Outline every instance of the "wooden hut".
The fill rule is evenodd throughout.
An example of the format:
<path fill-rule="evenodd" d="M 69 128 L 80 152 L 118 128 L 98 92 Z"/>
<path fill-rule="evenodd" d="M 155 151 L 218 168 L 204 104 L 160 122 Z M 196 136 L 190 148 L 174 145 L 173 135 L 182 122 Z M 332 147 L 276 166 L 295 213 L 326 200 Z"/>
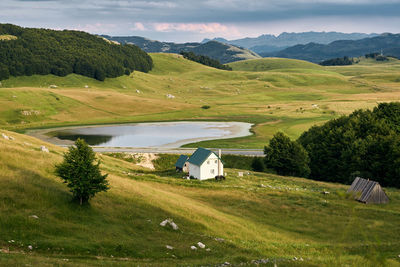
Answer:
<path fill-rule="evenodd" d="M 374 181 L 369 180 L 358 177 L 356 177 L 352 184 L 347 192 L 352 193 L 355 197 L 355 199 L 361 202 L 368 204 L 374 204 L 389 203 L 389 198 L 383 190 L 379 183 Z"/>

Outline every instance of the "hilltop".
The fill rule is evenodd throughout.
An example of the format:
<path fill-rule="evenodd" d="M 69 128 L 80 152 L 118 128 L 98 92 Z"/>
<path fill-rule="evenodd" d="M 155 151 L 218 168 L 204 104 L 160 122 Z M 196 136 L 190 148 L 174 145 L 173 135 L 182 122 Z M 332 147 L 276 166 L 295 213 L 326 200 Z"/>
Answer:
<path fill-rule="evenodd" d="M 215 265 L 227 262 L 234 264 L 249 264 L 253 261 L 273 263 L 288 266 L 320 266 L 345 265 L 358 266 L 397 265 L 398 259 L 400 226 L 397 222 L 400 212 L 400 190 L 385 188 L 391 203 L 382 206 L 362 204 L 346 197 L 347 186 L 255 172 L 240 178 L 236 169 L 226 169 L 228 179 L 223 182 L 210 181 L 182 180 L 173 168 L 174 157 L 160 155 L 164 168 L 156 164 L 156 170 L 152 171 L 123 160 L 106 155 L 98 155 L 104 173 L 109 173 L 110 192 L 98 194 L 91 202 L 91 206 L 79 207 L 71 202 L 71 195 L 60 179 L 54 176 L 53 166 L 62 160 L 63 149 L 27 136 L 1 130 L 0 132 L 15 139 L 6 141 L 0 134 L 0 194 L 4 205 L 0 205 L 0 212 L 8 216 L 0 216 L 0 265 L 43 265 L 102 266 L 106 265 L 119 266 L 144 265 L 148 266 L 205 265 Z M 170 217 L 179 226 L 178 230 L 160 227 L 160 222 Z M 204 243 L 209 250 L 199 248 L 195 251 L 189 248 L 198 242 Z M 50 154 L 39 150 L 43 145 L 50 149 Z M 331 194 L 320 194 L 326 190 Z"/>
<path fill-rule="evenodd" d="M 382 51 L 384 55 L 400 58 L 400 34 L 383 34 L 378 36 L 370 38 L 366 38 L 359 40 L 340 40 L 327 44 L 309 43 L 305 45 L 297 45 L 290 47 L 278 52 L 270 53 L 262 53 L 261 56 L 269 56 L 299 59 L 314 62 L 318 62 L 333 58 L 338 58 L 346 56 L 351 57 L 357 57 L 376 52 L 379 53 Z"/>
<path fill-rule="evenodd" d="M 152 69 L 152 60 L 148 55 L 136 46 L 130 45 L 119 45 L 90 34 L 78 31 L 59 31 L 43 29 L 29 28 L 25 28 L 9 24 L 0 24 L 0 80 L 6 79 L 10 76 L 28 76 L 36 74 L 44 75 L 49 74 L 60 76 L 65 76 L 71 73 L 79 74 L 102 81 L 106 78 L 121 76 L 125 74 L 129 74 L 135 70 L 146 72 Z"/>
<path fill-rule="evenodd" d="M 169 42 L 163 42 L 152 40 L 142 37 L 137 36 L 123 37 L 113 37 L 103 35 L 107 39 L 121 43 L 135 44 L 145 51 L 147 52 L 180 53 L 181 51 L 192 52 L 199 55 L 203 55 L 217 60 L 224 64 L 240 60 L 260 58 L 260 56 L 252 51 L 244 48 L 215 41 L 211 41 L 204 43 L 186 43 L 180 44 Z"/>
<path fill-rule="evenodd" d="M 247 60 L 231 63 L 229 65 L 233 70 L 242 71 L 254 71 L 259 72 L 275 70 L 294 69 L 303 70 L 312 69 L 319 70 L 323 70 L 322 66 L 305 61 L 292 59 L 278 58 L 262 58 L 264 59 Z"/>

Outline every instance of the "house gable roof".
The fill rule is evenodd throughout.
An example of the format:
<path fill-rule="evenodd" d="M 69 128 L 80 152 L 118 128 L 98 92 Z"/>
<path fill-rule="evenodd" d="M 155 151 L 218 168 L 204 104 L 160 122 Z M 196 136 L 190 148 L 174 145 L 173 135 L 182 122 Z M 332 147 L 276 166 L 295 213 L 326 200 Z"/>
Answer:
<path fill-rule="evenodd" d="M 198 148 L 189 159 L 188 162 L 195 165 L 200 166 L 201 166 L 208 157 L 212 154 L 213 154 L 218 158 L 219 158 L 217 154 L 210 150 L 202 148 Z"/>
<path fill-rule="evenodd" d="M 378 182 L 373 181 L 364 179 L 359 177 L 356 177 L 349 189 L 348 193 L 354 192 L 359 194 L 357 196 L 356 194 L 356 199 L 361 202 L 368 203 L 386 203 L 390 200 L 389 199 Z"/>
<path fill-rule="evenodd" d="M 189 157 L 185 155 L 180 155 L 180 156 L 177 161 L 175 165 L 177 167 L 182 169 L 184 166 L 184 164 L 188 161 Z"/>

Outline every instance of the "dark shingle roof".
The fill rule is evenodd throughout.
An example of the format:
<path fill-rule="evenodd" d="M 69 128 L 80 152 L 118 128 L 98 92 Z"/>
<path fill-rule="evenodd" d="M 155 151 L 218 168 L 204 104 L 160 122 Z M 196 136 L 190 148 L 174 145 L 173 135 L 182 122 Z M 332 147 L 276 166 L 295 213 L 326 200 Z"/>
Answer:
<path fill-rule="evenodd" d="M 214 154 L 218 157 L 218 155 L 214 153 L 214 152 L 207 149 L 202 148 L 198 148 L 189 159 L 188 162 L 195 165 L 200 166 L 201 166 L 206 159 L 213 153 Z"/>
<path fill-rule="evenodd" d="M 356 199 L 361 202 L 368 203 L 387 203 L 389 200 L 379 183 L 371 180 L 367 180 L 359 177 L 356 177 L 349 189 L 347 193 L 359 193 L 356 195 Z"/>
<path fill-rule="evenodd" d="M 177 161 L 175 165 L 177 167 L 182 169 L 184 166 L 184 164 L 188 161 L 189 157 L 185 155 L 180 155 L 180 156 Z"/>

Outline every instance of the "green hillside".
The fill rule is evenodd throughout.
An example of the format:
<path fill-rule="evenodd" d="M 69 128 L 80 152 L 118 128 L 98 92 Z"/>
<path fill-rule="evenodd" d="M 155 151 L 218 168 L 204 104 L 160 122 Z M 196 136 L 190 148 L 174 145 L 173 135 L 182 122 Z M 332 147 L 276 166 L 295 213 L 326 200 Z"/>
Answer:
<path fill-rule="evenodd" d="M 277 70 L 288 69 L 313 69 L 318 70 L 323 69 L 319 65 L 305 61 L 292 59 L 276 58 L 264 58 L 262 59 L 256 59 L 240 61 L 229 64 L 233 69 L 239 71 L 252 71 L 257 72 Z"/>
<path fill-rule="evenodd" d="M 217 70 L 185 59 L 178 54 L 150 54 L 155 66 L 149 73 L 137 72 L 116 78 L 107 78 L 104 82 L 74 74 L 61 77 L 50 75 L 39 75 L 15 77 L 1 81 L 0 94 L 0 128 L 15 130 L 71 125 L 154 121 L 189 120 L 208 120 L 241 121 L 254 123 L 253 132 L 256 134 L 249 137 L 204 142 L 196 145 L 212 147 L 262 148 L 277 130 L 283 131 L 292 138 L 296 138 L 305 130 L 312 126 L 344 114 L 349 114 L 359 108 L 372 108 L 379 102 L 400 100 L 398 74 L 400 70 L 400 64 L 398 60 L 385 63 L 332 67 L 323 67 L 309 63 L 299 62 L 311 68 L 300 67 L 294 68 L 291 60 L 276 61 L 274 70 L 261 72 Z M 205 105 L 211 106 L 207 110 L 200 108 Z M 167 98 L 168 93 L 176 98 Z"/>
<path fill-rule="evenodd" d="M 74 73 L 93 78 L 102 81 L 108 77 L 116 77 L 128 74 L 135 70 L 147 72 L 152 68 L 152 60 L 146 53 L 136 46 L 115 44 L 106 39 L 88 33 L 77 31 L 58 31 L 45 29 L 25 28 L 9 24 L 0 24 L 0 80 L 6 79 L 10 76 L 18 76 L 38 74 L 53 74 L 59 76 L 66 76 L 67 74 Z"/>
<path fill-rule="evenodd" d="M 70 202 L 71 198 L 66 186 L 53 173 L 54 164 L 61 162 L 63 149 L 20 134 L 1 130 L 5 134 L 15 139 L 10 141 L 0 137 L 0 215 L 0 265 L 7 266 L 36 265 L 85 266 L 123 266 L 142 265 L 146 266 L 213 265 L 229 262 L 233 264 L 250 264 L 252 260 L 268 259 L 269 267 L 275 263 L 279 266 L 384 266 L 396 266 L 400 264 L 398 256 L 400 227 L 400 191 L 386 188 L 391 203 L 385 205 L 365 205 L 348 198 L 345 194 L 347 187 L 342 185 L 318 182 L 297 178 L 283 177 L 262 173 L 253 173 L 238 178 L 238 170 L 226 168 L 227 180 L 223 182 L 186 180 L 180 179 L 173 169 L 146 170 L 131 163 L 103 155 L 98 155 L 102 162 L 102 171 L 108 173 L 111 189 L 106 193 L 101 193 L 92 200 L 90 206 L 79 207 Z M 165 218 L 172 218 L 179 227 L 177 231 L 159 225 Z M 190 246 L 203 242 L 211 250 L 200 249 L 193 251 Z M 48 146 L 50 153 L 40 152 L 40 145 Z M 172 250 L 167 249 L 166 245 L 173 246 Z M 322 191 L 331 192 L 324 195 Z"/>

